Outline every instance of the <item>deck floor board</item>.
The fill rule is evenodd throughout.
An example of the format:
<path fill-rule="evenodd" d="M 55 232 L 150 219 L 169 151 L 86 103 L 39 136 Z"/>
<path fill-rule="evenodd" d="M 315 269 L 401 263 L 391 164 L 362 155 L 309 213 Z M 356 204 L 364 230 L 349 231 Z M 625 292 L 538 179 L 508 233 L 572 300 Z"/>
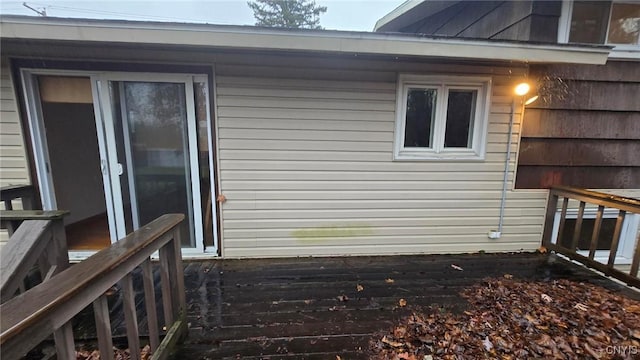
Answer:
<path fill-rule="evenodd" d="M 264 259 L 185 261 L 185 279 L 189 335 L 176 358 L 181 359 L 336 359 L 337 354 L 343 359 L 366 359 L 368 344 L 375 334 L 389 329 L 404 316 L 433 307 L 457 312 L 465 309 L 466 301 L 458 294 L 466 287 L 481 283 L 484 278 L 511 274 L 517 279 L 548 281 L 562 278 L 593 283 L 638 299 L 640 294 L 584 268 L 564 260 L 541 254 L 519 253 L 513 254 L 436 255 L 371 257 Z M 110 301 L 113 328 L 116 337 L 124 338 L 124 323 L 118 293 Z M 133 283 L 140 291 L 136 298 L 140 314 L 144 314 L 140 277 L 136 272 Z M 146 316 L 140 316 L 141 333 L 146 335 Z M 91 337 L 91 326 L 84 326 L 84 337 Z M 161 314 L 161 298 L 157 287 L 158 310 Z M 399 299 L 406 299 L 407 307 L 399 307 Z M 78 324 L 90 321 L 86 315 Z M 453 269 L 452 264 L 459 266 L 463 271 Z M 357 285 L 364 287 L 358 292 Z"/>

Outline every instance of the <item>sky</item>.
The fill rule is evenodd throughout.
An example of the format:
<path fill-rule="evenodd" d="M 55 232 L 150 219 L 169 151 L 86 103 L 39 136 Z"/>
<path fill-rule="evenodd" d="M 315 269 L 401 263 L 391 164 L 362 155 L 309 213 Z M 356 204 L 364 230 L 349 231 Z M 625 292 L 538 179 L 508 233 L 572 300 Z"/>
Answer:
<path fill-rule="evenodd" d="M 203 1 L 181 0 L 140 0 L 136 1 L 114 0 L 109 1 L 81 0 L 72 1 L 58 0 L 39 0 L 35 2 L 26 1 L 27 5 L 41 11 L 45 9 L 47 16 L 107 19 L 119 19 L 157 21 L 192 22 L 231 25 L 254 25 L 255 21 L 252 13 L 245 0 L 209 0 Z M 337 30 L 372 31 L 376 21 L 405 1 L 403 0 L 316 0 L 317 5 L 326 6 L 328 11 L 320 16 L 320 25 L 326 29 Z M 23 6 L 23 1 L 12 1 L 0 0 L 0 13 L 38 16 L 37 13 Z"/>

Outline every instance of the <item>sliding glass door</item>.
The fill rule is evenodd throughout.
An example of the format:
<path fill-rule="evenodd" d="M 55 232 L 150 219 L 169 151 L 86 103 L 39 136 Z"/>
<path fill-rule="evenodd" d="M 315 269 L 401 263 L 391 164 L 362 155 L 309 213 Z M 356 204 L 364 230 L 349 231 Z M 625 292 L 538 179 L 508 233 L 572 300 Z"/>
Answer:
<path fill-rule="evenodd" d="M 130 74 L 107 74 L 93 77 L 100 114 L 103 137 L 103 173 L 111 185 L 112 223 L 118 239 L 166 213 L 182 213 L 186 216 L 182 231 L 182 247 L 203 250 L 202 210 L 198 162 L 198 143 L 193 78 L 189 75 Z"/>

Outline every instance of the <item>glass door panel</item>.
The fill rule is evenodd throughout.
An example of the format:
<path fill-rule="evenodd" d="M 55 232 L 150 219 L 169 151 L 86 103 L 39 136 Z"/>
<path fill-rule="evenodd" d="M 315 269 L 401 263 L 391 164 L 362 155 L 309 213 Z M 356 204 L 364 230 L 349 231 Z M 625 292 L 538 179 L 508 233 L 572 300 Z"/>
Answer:
<path fill-rule="evenodd" d="M 105 124 L 111 182 L 114 188 L 113 195 L 118 239 L 166 213 L 181 213 L 186 216 L 181 229 L 182 247 L 202 249 L 202 221 L 198 161 L 195 109 L 194 104 L 193 84 L 190 77 L 178 76 L 184 81 L 157 81 L 155 75 L 153 81 L 132 81 L 110 77 L 98 82 L 102 90 L 101 102 Z"/>

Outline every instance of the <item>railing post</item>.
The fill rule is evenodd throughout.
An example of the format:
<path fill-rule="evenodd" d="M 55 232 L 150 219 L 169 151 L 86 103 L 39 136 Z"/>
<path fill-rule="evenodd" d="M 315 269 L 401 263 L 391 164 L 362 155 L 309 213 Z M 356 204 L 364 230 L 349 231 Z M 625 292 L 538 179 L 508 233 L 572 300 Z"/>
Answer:
<path fill-rule="evenodd" d="M 178 308 L 176 316 L 179 316 L 181 311 L 184 314 L 186 314 L 186 295 L 184 281 L 184 271 L 182 259 L 181 248 L 181 236 L 180 227 L 178 226 L 174 228 L 173 235 L 174 254 L 175 258 L 174 264 L 175 272 L 175 286 L 174 290 L 177 296 L 177 302 L 176 304 Z"/>
<path fill-rule="evenodd" d="M 170 324 L 172 324 L 174 320 L 174 312 L 173 308 L 170 270 L 171 264 L 170 264 L 172 257 L 169 248 L 173 248 L 173 244 L 168 243 L 159 249 L 160 266 L 161 284 L 161 288 L 164 319 L 165 329 L 168 330 Z"/>
<path fill-rule="evenodd" d="M 634 277 L 637 277 L 640 266 L 640 234 L 639 234 L 636 239 L 634 255 L 632 262 L 632 264 L 630 270 L 630 275 Z"/>
<path fill-rule="evenodd" d="M 611 268 L 613 268 L 615 264 L 615 258 L 617 254 L 617 250 L 619 245 L 620 236 L 626 213 L 624 210 L 620 210 L 618 215 L 617 220 L 615 227 L 609 255 L 608 263 L 607 265 Z"/>
<path fill-rule="evenodd" d="M 76 357 L 74 339 L 72 325 L 71 321 L 69 321 L 58 329 L 54 331 L 54 338 L 57 355 L 57 359 L 62 360 L 76 360 Z"/>
<path fill-rule="evenodd" d="M 584 213 L 586 203 L 582 200 L 579 205 L 579 210 L 576 219 L 573 236 L 571 244 L 571 250 L 574 251 L 577 249 L 579 241 L 582 228 Z"/>
<path fill-rule="evenodd" d="M 121 281 L 123 298 L 123 310 L 125 318 L 128 345 L 130 352 L 130 360 L 140 360 L 140 345 L 137 316 L 136 312 L 135 295 L 133 288 L 132 274 L 128 273 Z"/>
<path fill-rule="evenodd" d="M 549 195 L 545 217 L 544 230 L 543 229 L 542 246 L 548 247 L 551 242 L 553 230 L 555 215 L 557 207 L 558 200 L 558 196 L 553 189 L 549 189 Z"/>
<path fill-rule="evenodd" d="M 156 301 L 155 296 L 154 281 L 151 262 L 148 257 L 141 265 L 143 276 L 143 283 L 148 326 L 149 336 L 149 343 L 152 353 L 155 352 L 159 345 L 159 334 Z"/>
<path fill-rule="evenodd" d="M 604 211 L 605 206 L 599 205 L 596 217 L 592 234 L 592 238 L 590 243 L 589 254 L 589 259 L 593 260 L 594 259 L 601 228 Z"/>
<path fill-rule="evenodd" d="M 97 298 L 93 303 L 94 314 L 98 341 L 100 354 L 100 358 L 105 359 L 114 359 L 112 335 L 109 314 L 108 303 L 106 295 L 103 295 Z"/>

